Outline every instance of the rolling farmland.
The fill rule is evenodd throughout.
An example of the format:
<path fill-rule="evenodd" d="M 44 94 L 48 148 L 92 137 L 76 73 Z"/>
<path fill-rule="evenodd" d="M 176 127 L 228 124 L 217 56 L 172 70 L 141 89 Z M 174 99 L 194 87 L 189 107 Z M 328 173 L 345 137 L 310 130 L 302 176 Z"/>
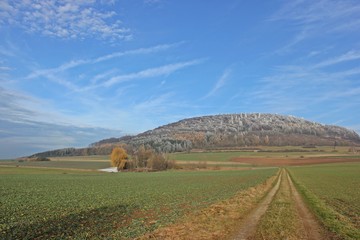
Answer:
<path fill-rule="evenodd" d="M 301 191 L 309 205 L 326 227 L 330 231 L 336 236 L 345 239 L 356 239 L 360 238 L 360 190 L 360 163 L 349 163 L 345 164 L 335 164 L 301 167 L 295 167 L 290 169 L 291 174 Z"/>
<path fill-rule="evenodd" d="M 261 183 L 276 173 L 277 169 L 267 169 L 248 171 L 216 171 L 182 172 L 131 173 L 113 174 L 41 169 L 32 169 L 4 167 L 0 168 L 1 196 L 0 239 L 13 238 L 85 238 L 133 238 L 175 221 L 186 213 L 203 208 L 211 204 L 228 198 L 243 190 Z"/>
<path fill-rule="evenodd" d="M 0 240 L 268 240 L 360 240 L 360 0 L 194 1 L 148 0 L 0 0 Z"/>
<path fill-rule="evenodd" d="M 1 205 L 0 239 L 36 238 L 71 238 L 104 239 L 108 238 L 127 239 L 170 239 L 175 235 L 180 239 L 273 239 L 277 237 L 292 239 L 357 239 L 359 235 L 359 202 L 360 164 L 358 155 L 347 153 L 346 148 L 339 148 L 337 153 L 329 147 L 310 152 L 293 151 L 293 147 L 279 149 L 274 147 L 259 151 L 200 152 L 171 154 L 170 158 L 175 159 L 183 169 L 160 172 L 139 172 L 103 173 L 94 170 L 98 168 L 109 166 L 108 156 L 72 157 L 56 157 L 46 162 L 33 162 L 5 161 L 0 168 Z M 207 162 L 208 169 L 199 171 L 194 168 L 186 168 L 190 164 Z M 325 160 L 343 163 L 313 165 L 322 161 L 325 156 Z M 213 171 L 214 166 L 221 166 L 222 170 Z M 303 158 L 297 157 L 303 153 Z"/>

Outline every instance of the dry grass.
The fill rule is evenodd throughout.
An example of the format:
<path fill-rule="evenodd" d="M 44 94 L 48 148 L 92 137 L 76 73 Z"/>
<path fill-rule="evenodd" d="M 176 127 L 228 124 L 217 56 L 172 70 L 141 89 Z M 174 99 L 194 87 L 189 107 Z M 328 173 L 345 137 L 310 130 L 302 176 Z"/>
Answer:
<path fill-rule="evenodd" d="M 151 233 L 141 237 L 138 239 L 225 239 L 232 236 L 244 217 L 252 210 L 271 188 L 277 177 L 273 176 L 265 181 L 265 182 L 256 186 L 243 191 L 231 198 L 212 205 L 211 206 L 200 211 L 195 212 L 186 216 L 175 224 L 159 229 Z"/>
<path fill-rule="evenodd" d="M 295 200 L 294 202 L 287 175 L 288 174 L 282 174 L 282 179 L 281 183 L 280 188 L 275 196 L 266 213 L 262 219 L 261 219 L 255 235 L 252 239 L 262 239 L 266 240 L 279 239 L 285 239 L 290 240 L 303 239 L 302 237 L 304 230 L 296 209 Z"/>

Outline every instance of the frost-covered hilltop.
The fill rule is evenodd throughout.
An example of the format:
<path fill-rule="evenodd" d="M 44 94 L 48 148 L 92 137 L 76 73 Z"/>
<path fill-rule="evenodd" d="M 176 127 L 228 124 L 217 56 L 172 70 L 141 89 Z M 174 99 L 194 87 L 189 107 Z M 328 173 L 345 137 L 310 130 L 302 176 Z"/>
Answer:
<path fill-rule="evenodd" d="M 360 136 L 355 132 L 342 127 L 321 124 L 305 120 L 297 117 L 274 114 L 251 113 L 251 114 L 242 113 L 240 114 L 229 114 L 198 117 L 186 119 L 177 122 L 162 126 L 135 136 L 103 140 L 97 143 L 92 144 L 92 146 L 100 146 L 105 144 L 121 142 L 135 146 L 143 145 L 149 145 L 159 151 L 165 152 L 184 151 L 194 148 L 215 148 L 253 146 L 264 145 L 273 145 L 277 146 L 288 145 L 343 145 L 360 144 Z"/>
<path fill-rule="evenodd" d="M 114 146 L 126 144 L 131 149 L 135 149 L 142 145 L 149 146 L 160 152 L 171 152 L 188 151 L 192 149 L 211 149 L 232 148 L 260 146 L 287 146 L 291 145 L 296 146 L 347 145 L 360 145 L 360 136 L 355 132 L 339 126 L 323 125 L 319 123 L 308 121 L 300 118 L 275 114 L 247 113 L 229 114 L 198 117 L 186 119 L 166 125 L 157 128 L 134 136 L 126 136 L 119 138 L 115 138 L 105 139 L 92 144 L 87 148 L 77 149 L 73 148 L 61 149 L 36 154 L 31 157 L 40 157 L 94 155 L 98 155 L 109 154 Z"/>

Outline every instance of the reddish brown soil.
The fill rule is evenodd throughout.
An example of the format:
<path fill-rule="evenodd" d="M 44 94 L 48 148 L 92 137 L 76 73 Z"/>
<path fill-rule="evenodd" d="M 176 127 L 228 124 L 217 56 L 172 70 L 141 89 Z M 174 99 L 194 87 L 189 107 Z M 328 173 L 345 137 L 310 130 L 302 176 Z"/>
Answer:
<path fill-rule="evenodd" d="M 286 173 L 287 177 L 293 197 L 294 198 L 296 207 L 303 224 L 305 231 L 303 234 L 305 239 L 313 240 L 317 240 L 328 239 L 325 237 L 325 232 L 317 221 L 313 214 L 311 213 L 305 204 L 302 198 L 295 187 L 292 181 L 287 172 Z"/>
<path fill-rule="evenodd" d="M 262 202 L 260 202 L 256 208 L 244 219 L 237 235 L 233 238 L 234 240 L 259 239 L 271 239 L 263 236 L 260 238 L 255 236 L 256 229 L 261 217 L 265 214 L 275 195 L 278 192 L 279 188 L 286 189 L 291 192 L 292 198 L 295 203 L 296 209 L 299 217 L 303 226 L 301 234 L 296 239 L 317 240 L 332 239 L 324 233 L 326 232 L 320 225 L 313 214 L 309 210 L 304 202 L 302 198 L 296 189 L 286 170 L 282 170 L 277 183 L 267 195 Z M 288 189 L 283 185 L 280 184 L 280 181 L 286 181 L 289 187 Z M 291 237 L 285 239 L 295 239 Z M 281 177 L 285 174 L 284 178 Z M 279 235 L 279 239 L 282 239 Z"/>
<path fill-rule="evenodd" d="M 265 213 L 273 199 L 278 190 L 280 186 L 281 178 L 282 173 L 281 173 L 276 184 L 270 191 L 263 200 L 263 201 L 258 204 L 258 205 L 244 220 L 241 227 L 240 227 L 236 237 L 233 239 L 237 240 L 248 239 L 248 237 L 252 235 L 256 230 L 256 228 L 260 219 Z"/>
<path fill-rule="evenodd" d="M 176 223 L 163 227 L 159 228 L 153 232 L 147 234 L 136 239 L 138 240 L 153 239 L 186 240 L 190 239 L 203 240 L 207 240 L 211 239 L 215 240 L 222 239 L 228 239 L 228 237 L 233 235 L 239 225 L 246 216 L 256 208 L 258 204 L 264 196 L 269 195 L 268 191 L 273 188 L 272 184 L 276 181 L 276 176 L 273 176 L 263 183 L 240 192 L 233 197 L 212 205 L 199 211 L 195 211 L 186 215 Z"/>
<path fill-rule="evenodd" d="M 261 166 L 293 166 L 308 165 L 317 164 L 334 163 L 355 162 L 360 162 L 360 158 L 331 158 L 317 157 L 313 157 L 311 158 L 258 158 L 233 158 L 231 161 L 239 163 L 244 163 L 256 165 Z"/>

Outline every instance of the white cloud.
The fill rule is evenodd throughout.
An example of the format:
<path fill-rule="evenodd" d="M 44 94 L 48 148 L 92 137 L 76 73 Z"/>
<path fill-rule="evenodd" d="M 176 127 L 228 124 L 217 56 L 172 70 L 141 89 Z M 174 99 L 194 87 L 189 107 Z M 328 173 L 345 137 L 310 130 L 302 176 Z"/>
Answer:
<path fill-rule="evenodd" d="M 351 1 L 347 0 L 343 1 L 325 0 L 314 1 L 310 0 L 297 0 L 295 1 L 287 1 L 285 5 L 270 18 L 270 20 L 291 20 L 296 22 L 299 24 L 307 24 L 331 21 L 337 19 L 337 20 L 351 16 L 356 16 L 360 11 L 360 4 L 356 1 Z"/>
<path fill-rule="evenodd" d="M 147 100 L 137 104 L 134 106 L 134 110 L 143 113 L 144 111 L 146 112 L 150 111 L 152 113 L 158 112 L 162 112 L 166 107 L 166 103 L 169 103 L 169 98 L 174 94 L 170 92 L 171 93 L 166 93 L 159 96 L 153 97 Z"/>
<path fill-rule="evenodd" d="M 61 125 L 54 123 L 48 123 L 32 121 L 33 122 L 20 122 L 8 121 L 0 119 L 0 159 L 7 158 L 11 158 L 24 156 L 44 151 L 69 147 L 85 147 L 92 143 L 105 138 L 114 137 L 118 137 L 122 135 L 121 131 L 111 129 L 87 127 L 82 127 L 66 125 Z M 4 131 L 1 129 L 10 129 L 10 131 Z"/>
<path fill-rule="evenodd" d="M 161 3 L 161 0 L 144 0 L 144 3 L 150 5 L 157 4 Z"/>
<path fill-rule="evenodd" d="M 352 34 L 355 30 L 359 29 L 360 15 L 360 5 L 359 1 L 346 0 L 342 1 L 332 0 L 321 0 L 317 1 L 307 0 L 296 0 L 294 1 L 285 1 L 285 4 L 268 19 L 271 21 L 276 21 L 284 24 L 283 29 L 288 28 L 296 32 L 292 40 L 284 47 L 277 51 L 281 53 L 286 52 L 296 45 L 310 38 L 317 37 L 322 37 L 328 34 L 332 34 L 340 32 L 350 34 Z"/>
<path fill-rule="evenodd" d="M 52 110 L 53 108 L 45 101 L 41 99 L 33 97 L 24 93 L 18 91 L 6 89 L 0 87 L 0 99 L 6 99 L 6 101 L 0 101 L 0 112 L 2 112 L 0 119 L 7 120 L 7 121 L 24 122 L 36 121 L 43 122 L 53 123 L 55 118 L 59 124 L 68 124 L 72 122 L 72 119 L 67 119 L 56 111 Z"/>
<path fill-rule="evenodd" d="M 333 58 L 332 60 L 326 60 L 314 65 L 319 67 L 303 65 L 297 65 L 283 66 L 275 68 L 274 74 L 264 78 L 258 84 L 257 88 L 249 94 L 252 104 L 258 103 L 262 105 L 267 111 L 285 113 L 313 111 L 320 104 L 325 112 L 328 107 L 329 109 L 336 108 L 343 109 L 348 108 L 351 103 L 357 109 L 360 103 L 356 98 L 360 93 L 360 86 L 358 82 L 352 80 L 355 76 L 360 74 L 360 68 L 355 68 L 338 71 L 327 72 L 320 67 L 339 63 L 346 59 L 350 59 L 352 55 L 345 54 L 341 56 L 347 56 L 350 58 L 344 57 Z M 334 101 L 340 105 L 334 106 Z"/>
<path fill-rule="evenodd" d="M 35 70 L 28 75 L 25 79 L 34 79 L 38 77 L 44 77 L 49 80 L 57 83 L 73 91 L 84 91 L 98 87 L 96 83 L 105 78 L 109 77 L 115 73 L 115 70 L 108 71 L 104 73 L 95 75 L 90 81 L 90 84 L 85 87 L 81 87 L 65 79 L 60 77 L 62 73 L 64 73 L 69 70 L 80 66 L 92 64 L 96 64 L 116 58 L 133 55 L 139 55 L 150 54 L 155 53 L 173 48 L 183 44 L 183 42 L 176 42 L 178 43 L 164 44 L 158 45 L 146 48 L 140 48 L 132 50 L 117 52 L 91 59 L 84 59 L 72 60 L 65 63 L 57 67 L 48 69 L 41 69 Z M 129 78 L 136 78 L 135 74 L 131 74 L 126 77 Z M 141 74 L 145 74 L 145 69 Z M 108 85 L 112 85 L 112 83 L 108 83 Z M 125 75 L 121 77 L 126 78 Z"/>
<path fill-rule="evenodd" d="M 231 72 L 230 68 L 229 68 L 225 70 L 221 76 L 217 81 L 215 85 L 211 91 L 205 96 L 202 98 L 204 99 L 214 95 L 218 90 L 224 86 L 231 73 Z"/>
<path fill-rule="evenodd" d="M 125 51 L 121 52 L 117 52 L 103 56 L 97 58 L 89 62 L 93 63 L 96 63 L 109 60 L 115 58 L 131 55 L 138 55 L 156 53 L 162 51 L 167 50 L 174 47 L 177 47 L 184 43 L 185 42 L 179 42 L 170 44 L 165 44 L 157 45 L 152 47 L 146 48 L 141 48 L 133 50 Z"/>
<path fill-rule="evenodd" d="M 0 87 L 0 99 L 6 99 L 6 101 L 0 101 L 0 158 L 17 157 L 26 155 L 41 151 L 67 147 L 83 147 L 102 138 L 117 137 L 121 135 L 121 131 L 115 129 L 111 129 L 100 127 L 94 127 L 94 125 L 87 123 L 82 119 L 72 116 L 68 116 L 62 113 L 61 110 L 53 106 L 48 102 L 44 100 L 30 96 L 24 93 Z M 94 115 L 89 118 L 93 119 Z"/>
<path fill-rule="evenodd" d="M 117 70 L 115 69 L 111 69 L 111 70 L 98 74 L 92 77 L 90 81 L 90 84 L 95 85 L 100 81 L 106 79 L 107 79 L 116 73 Z"/>
<path fill-rule="evenodd" d="M 121 75 L 114 77 L 103 83 L 102 85 L 106 87 L 109 87 L 115 84 L 122 82 L 138 79 L 148 78 L 162 76 L 166 76 L 172 74 L 172 73 L 184 68 L 202 63 L 205 59 L 197 59 L 191 61 L 175 63 L 162 66 L 153 68 L 150 68 L 133 73 Z"/>
<path fill-rule="evenodd" d="M 3 0 L 0 4 L 0 25 L 15 25 L 31 33 L 60 38 L 65 39 L 75 39 L 96 38 L 113 41 L 118 40 L 123 40 L 132 39 L 131 31 L 123 26 L 122 22 L 116 18 L 117 14 L 113 11 L 102 11 L 96 7 L 105 3 L 102 1 L 85 0 L 81 1 L 59 1 L 45 0 L 41 1 L 15 0 Z"/>
<path fill-rule="evenodd" d="M 0 66 L 0 71 L 9 71 L 13 69 L 10 67 L 4 66 Z"/>
<path fill-rule="evenodd" d="M 182 44 L 184 42 L 176 42 L 178 43 L 167 44 L 163 44 L 150 47 L 146 48 L 141 48 L 132 50 L 116 52 L 102 56 L 92 59 L 84 59 L 72 60 L 65 63 L 55 68 L 47 69 L 42 69 L 36 70 L 27 76 L 28 79 L 30 79 L 41 76 L 46 76 L 50 74 L 55 74 L 60 73 L 73 68 L 88 64 L 94 64 L 110 60 L 116 58 L 133 55 L 139 55 L 155 53 L 167 50 L 171 48 L 176 47 Z"/>
<path fill-rule="evenodd" d="M 315 68 L 318 68 L 325 67 L 337 64 L 344 62 L 360 59 L 360 51 L 350 51 L 340 56 L 325 60 L 315 65 Z"/>

